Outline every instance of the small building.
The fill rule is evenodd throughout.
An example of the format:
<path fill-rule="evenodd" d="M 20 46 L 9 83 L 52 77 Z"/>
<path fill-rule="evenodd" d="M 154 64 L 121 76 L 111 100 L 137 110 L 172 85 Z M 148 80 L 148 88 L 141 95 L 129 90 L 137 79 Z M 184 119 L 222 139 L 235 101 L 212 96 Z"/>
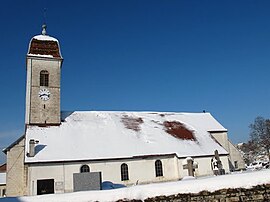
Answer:
<path fill-rule="evenodd" d="M 4 165 L 0 165 L 0 198 L 3 197 L 7 196 L 6 195 L 6 164 L 2 164 Z"/>
<path fill-rule="evenodd" d="M 7 196 L 33 195 L 55 193 L 62 193 L 93 189 L 101 189 L 100 184 L 104 181 L 109 181 L 127 186 L 131 185 L 178 180 L 192 173 L 196 176 L 213 175 L 212 161 L 214 157 L 218 155 L 219 162 L 225 172 L 230 172 L 230 152 L 213 138 L 221 134 L 227 135 L 227 130 L 209 113 L 150 112 L 75 111 L 69 112 L 60 112 L 60 86 L 62 62 L 63 61 L 58 40 L 46 34 L 46 26 L 43 26 L 42 35 L 35 36 L 31 39 L 27 56 L 26 102 L 25 133 L 3 151 L 7 154 Z M 187 166 L 183 164 L 187 158 L 192 160 L 196 166 L 191 167 L 192 172 L 188 172 Z"/>
<path fill-rule="evenodd" d="M 224 134 L 224 132 L 222 133 L 213 133 L 213 137 L 218 141 L 227 152 L 228 150 L 229 156 L 229 163 L 230 169 L 231 171 L 235 171 L 244 170 L 246 167 L 241 153 L 236 146 L 234 146 L 228 138 L 228 136 L 226 132 Z"/>

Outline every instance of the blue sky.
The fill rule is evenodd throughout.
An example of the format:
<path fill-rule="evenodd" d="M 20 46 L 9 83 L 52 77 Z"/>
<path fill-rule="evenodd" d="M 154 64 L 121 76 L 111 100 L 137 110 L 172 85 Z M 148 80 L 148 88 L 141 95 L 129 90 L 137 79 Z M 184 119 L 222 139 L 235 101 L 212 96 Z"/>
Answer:
<path fill-rule="evenodd" d="M 120 1 L 116 0 L 76 1 L 21 1 L 17 0 L 1 2 L 0 14 L 1 22 L 0 32 L 1 44 L 0 52 L 1 94 L 0 104 L 1 108 L 0 145 L 1 149 L 13 142 L 17 138 L 23 134 L 24 125 L 26 65 L 25 59 L 30 39 L 35 35 L 40 34 L 43 21 L 43 9 L 47 8 L 46 17 L 48 34 L 55 37 L 59 40 L 64 61 L 62 69 L 61 94 L 61 110 L 106 110 L 200 112 L 204 110 L 209 112 L 228 129 L 230 138 L 234 143 L 246 141 L 249 135 L 248 125 L 259 115 L 269 119 L 270 107 L 269 103 L 270 95 L 269 81 L 270 69 L 270 2 L 265 0 L 257 1 L 237 1 L 193 0 L 189 1 L 171 0 L 138 0 Z M 0 163 L 4 161 L 4 155 L 0 154 Z"/>

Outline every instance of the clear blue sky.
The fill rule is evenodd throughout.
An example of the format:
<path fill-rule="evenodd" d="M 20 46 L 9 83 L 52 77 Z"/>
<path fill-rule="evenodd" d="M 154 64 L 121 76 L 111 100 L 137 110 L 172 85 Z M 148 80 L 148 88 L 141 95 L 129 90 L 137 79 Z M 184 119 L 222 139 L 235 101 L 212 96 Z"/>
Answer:
<path fill-rule="evenodd" d="M 203 1 L 157 0 L 128 0 L 63 1 L 37 0 L 21 1 L 1 1 L 0 15 L 1 23 L 0 32 L 1 42 L 0 55 L 1 87 L 0 148 L 7 146 L 23 134 L 24 126 L 26 65 L 25 59 L 30 39 L 35 35 L 40 34 L 43 21 L 43 8 L 47 8 L 47 27 L 48 34 L 59 39 L 64 60 L 62 71 L 61 106 L 62 110 L 119 110 L 197 112 L 208 111 L 228 129 L 230 138 L 234 143 L 246 141 L 249 135 L 248 125 L 259 115 L 269 119 L 270 107 L 270 90 L 269 86 L 270 66 L 270 1 L 264 0 L 225 1 L 207 0 Z M 0 163 L 4 161 L 4 155 L 0 154 Z"/>

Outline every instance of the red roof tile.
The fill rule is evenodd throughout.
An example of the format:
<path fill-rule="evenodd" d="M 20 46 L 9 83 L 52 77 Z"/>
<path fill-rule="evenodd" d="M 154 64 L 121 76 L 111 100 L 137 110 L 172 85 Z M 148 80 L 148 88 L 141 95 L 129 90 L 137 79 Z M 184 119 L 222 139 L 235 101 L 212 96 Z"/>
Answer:
<path fill-rule="evenodd" d="M 29 49 L 29 53 L 27 54 L 42 55 L 50 55 L 54 57 L 55 58 L 61 58 L 60 49 L 57 41 L 52 41 L 44 40 L 44 41 L 33 38 L 30 45 Z"/>

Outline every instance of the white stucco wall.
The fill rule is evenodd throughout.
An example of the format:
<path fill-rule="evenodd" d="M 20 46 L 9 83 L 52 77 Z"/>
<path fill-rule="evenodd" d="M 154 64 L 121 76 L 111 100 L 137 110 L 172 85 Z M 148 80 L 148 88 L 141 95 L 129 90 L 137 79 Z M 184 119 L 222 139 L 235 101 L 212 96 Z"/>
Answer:
<path fill-rule="evenodd" d="M 195 169 L 195 171 L 194 175 L 196 176 L 200 176 L 213 175 L 213 173 L 211 165 L 211 159 L 214 157 L 194 157 L 193 160 L 198 163 L 198 168 Z M 180 159 L 178 160 L 179 168 L 180 178 L 184 178 L 182 177 L 188 176 L 188 171 L 187 169 L 183 169 L 183 165 L 182 163 L 184 159 Z M 223 167 L 223 168 L 225 171 L 225 173 L 228 173 L 229 171 L 229 164 L 228 157 L 226 156 L 220 156 L 220 159 L 222 163 Z"/>
<path fill-rule="evenodd" d="M 165 157 L 156 158 L 150 157 L 143 159 L 132 159 L 112 160 L 104 162 L 68 162 L 64 163 L 36 164 L 29 165 L 28 171 L 29 175 L 28 179 L 29 185 L 28 187 L 29 195 L 37 195 L 37 180 L 46 179 L 54 179 L 55 185 L 55 193 L 64 193 L 73 191 L 73 173 L 79 173 L 82 165 L 88 165 L 90 168 L 90 172 L 102 172 L 102 181 L 110 181 L 115 183 L 128 185 L 150 183 L 150 182 L 171 181 L 178 180 L 188 175 L 186 169 L 183 169 L 182 163 L 183 159 L 179 159 L 175 156 L 169 156 Z M 207 175 L 212 175 L 213 173 L 211 167 L 211 157 L 202 157 L 194 159 L 198 163 L 198 167 L 195 174 L 196 176 Z M 128 166 L 129 174 L 129 180 L 125 181 L 121 181 L 121 164 L 125 162 Z M 155 168 L 155 160 L 161 160 L 163 169 L 163 177 L 156 177 Z M 228 160 L 227 156 L 220 157 L 226 172 L 228 172 Z"/>
<path fill-rule="evenodd" d="M 179 176 L 177 168 L 177 162 L 175 157 L 163 157 L 158 159 L 162 160 L 163 172 L 163 177 L 156 177 L 155 172 L 155 162 L 157 159 L 147 159 L 119 160 L 103 162 L 87 162 L 55 164 L 37 164 L 29 165 L 29 176 L 28 180 L 29 184 L 29 191 L 28 189 L 30 195 L 37 195 L 37 180 L 46 179 L 54 179 L 57 184 L 63 184 L 63 189 L 59 190 L 55 190 L 56 193 L 71 192 L 73 191 L 73 173 L 79 173 L 82 165 L 88 165 L 90 168 L 90 172 L 102 172 L 102 181 L 109 181 L 120 184 L 131 185 L 137 183 L 141 184 L 146 183 L 153 182 L 166 181 L 170 181 L 179 179 Z M 121 181 L 121 164 L 125 162 L 128 166 L 129 174 L 129 180 L 125 181 Z"/>
<path fill-rule="evenodd" d="M 221 144 L 226 151 L 230 152 L 229 147 L 228 137 L 227 132 L 211 132 L 210 134 Z"/>

